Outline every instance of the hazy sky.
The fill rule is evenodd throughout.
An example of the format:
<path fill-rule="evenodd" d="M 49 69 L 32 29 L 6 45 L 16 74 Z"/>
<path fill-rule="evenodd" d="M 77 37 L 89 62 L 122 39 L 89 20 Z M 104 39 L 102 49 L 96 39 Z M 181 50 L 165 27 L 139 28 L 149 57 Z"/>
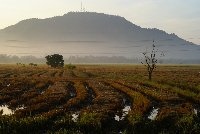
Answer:
<path fill-rule="evenodd" d="M 118 15 L 125 17 L 128 20 L 142 27 L 151 28 L 158 28 L 165 31 L 169 33 L 175 33 L 179 36 L 187 40 L 191 41 L 195 43 L 200 44 L 200 7 L 200 0 L 82 0 L 83 4 L 87 11 L 97 12 L 101 12 L 109 14 Z M 81 0 L 0 0 L 0 30 L 8 26 L 16 23 L 21 20 L 29 18 L 44 18 L 62 15 L 70 11 L 80 11 Z"/>

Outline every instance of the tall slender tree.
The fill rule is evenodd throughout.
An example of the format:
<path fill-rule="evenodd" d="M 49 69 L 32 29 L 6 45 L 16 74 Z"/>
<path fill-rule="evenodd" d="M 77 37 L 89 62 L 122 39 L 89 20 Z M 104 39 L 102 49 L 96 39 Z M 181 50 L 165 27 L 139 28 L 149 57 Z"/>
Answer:
<path fill-rule="evenodd" d="M 155 45 L 155 41 L 153 40 L 152 50 L 150 52 L 146 52 L 148 51 L 142 53 L 144 57 L 144 62 L 140 62 L 145 65 L 148 73 L 148 78 L 151 82 L 152 79 L 152 76 L 153 72 L 157 65 L 158 59 L 157 60 L 156 55 L 158 51 L 157 49 L 156 51 Z"/>

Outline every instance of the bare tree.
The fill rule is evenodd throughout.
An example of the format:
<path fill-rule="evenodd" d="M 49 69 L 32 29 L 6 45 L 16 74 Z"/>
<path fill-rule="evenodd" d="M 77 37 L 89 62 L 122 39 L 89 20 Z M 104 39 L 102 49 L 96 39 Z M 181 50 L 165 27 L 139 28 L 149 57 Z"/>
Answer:
<path fill-rule="evenodd" d="M 155 42 L 153 39 L 153 47 L 151 52 L 147 52 L 147 51 L 142 53 L 144 56 L 144 62 L 140 62 L 146 66 L 148 72 L 148 76 L 149 80 L 152 80 L 152 76 L 153 72 L 156 67 L 158 60 L 156 57 L 156 55 L 158 51 L 158 50 L 155 49 Z"/>

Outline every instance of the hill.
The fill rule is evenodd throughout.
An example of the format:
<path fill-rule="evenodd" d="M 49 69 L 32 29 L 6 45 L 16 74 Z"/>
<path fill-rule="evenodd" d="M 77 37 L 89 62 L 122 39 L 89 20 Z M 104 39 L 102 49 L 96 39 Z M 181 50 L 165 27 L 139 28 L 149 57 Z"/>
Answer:
<path fill-rule="evenodd" d="M 164 31 L 157 29 L 152 29 L 142 28 L 130 22 L 124 18 L 119 16 L 103 14 L 104 13 L 84 12 L 70 12 L 62 16 L 58 16 L 50 18 L 44 19 L 40 19 L 34 18 L 21 21 L 14 25 L 8 27 L 4 29 L 0 30 L 0 43 L 1 48 L 0 53 L 12 54 L 19 55 L 26 55 L 43 56 L 52 53 L 60 53 L 66 56 L 74 55 L 83 56 L 89 55 L 100 56 L 122 56 L 132 58 L 139 58 L 142 56 L 141 53 L 152 46 L 152 41 L 155 40 L 156 42 L 156 47 L 165 54 L 165 59 L 200 60 L 200 46 L 194 44 L 178 37 L 177 35 L 173 34 L 169 34 Z"/>

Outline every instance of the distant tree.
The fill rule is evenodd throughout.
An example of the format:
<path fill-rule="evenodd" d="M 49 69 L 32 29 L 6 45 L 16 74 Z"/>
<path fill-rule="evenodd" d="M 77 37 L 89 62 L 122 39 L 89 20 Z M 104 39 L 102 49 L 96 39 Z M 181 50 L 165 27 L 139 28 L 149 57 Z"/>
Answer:
<path fill-rule="evenodd" d="M 140 62 L 145 65 L 148 73 L 148 78 L 151 82 L 152 78 L 152 76 L 153 72 L 156 67 L 158 60 L 156 57 L 156 55 L 158 51 L 158 50 L 155 49 L 155 42 L 153 39 L 153 46 L 151 47 L 153 47 L 151 52 L 147 52 L 147 51 L 142 53 L 144 57 L 144 62 Z"/>
<path fill-rule="evenodd" d="M 31 63 L 28 64 L 31 66 L 37 66 L 37 64 Z"/>
<path fill-rule="evenodd" d="M 64 67 L 64 63 L 63 56 L 58 54 L 52 54 L 54 55 L 49 55 L 45 57 L 47 61 L 46 64 L 50 66 L 55 68 L 58 67 Z"/>
<path fill-rule="evenodd" d="M 21 65 L 21 66 L 25 67 L 25 64 L 21 63 L 16 63 L 17 66 Z"/>

